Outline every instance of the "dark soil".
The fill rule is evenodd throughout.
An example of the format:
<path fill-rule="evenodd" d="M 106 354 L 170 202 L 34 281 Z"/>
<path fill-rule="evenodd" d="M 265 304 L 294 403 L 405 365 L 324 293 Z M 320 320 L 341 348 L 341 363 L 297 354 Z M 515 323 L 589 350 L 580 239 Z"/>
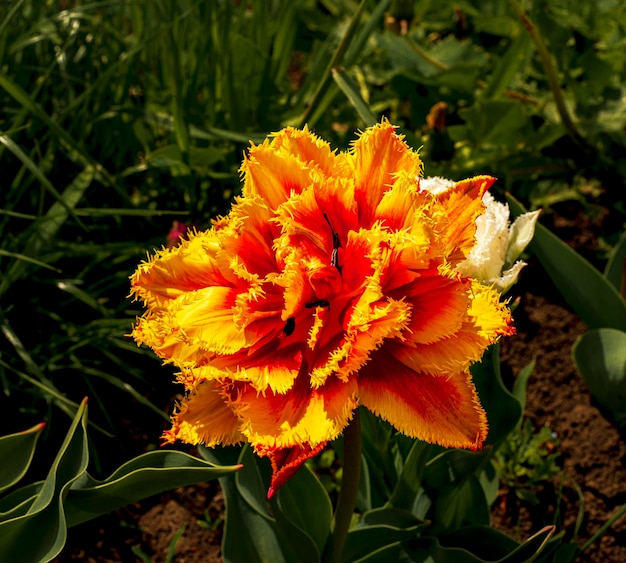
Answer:
<path fill-rule="evenodd" d="M 522 541 L 546 525 L 556 524 L 558 530 L 565 530 L 566 538 L 583 546 L 626 501 L 626 441 L 598 409 L 585 384 L 575 371 L 570 354 L 573 341 L 587 329 L 568 308 L 539 265 L 531 261 L 516 289 L 520 299 L 514 315 L 518 334 L 502 342 L 503 374 L 510 381 L 535 357 L 537 362 L 528 387 L 526 413 L 537 429 L 547 425 L 555 434 L 562 475 L 536 492 L 542 501 L 538 507 L 518 500 L 512 492 L 504 488 L 492 511 L 493 525 Z M 223 514 L 223 498 L 216 481 L 172 491 L 71 529 L 66 547 L 54 563 L 142 562 L 141 558 L 131 550 L 135 546 L 156 563 L 165 561 L 174 536 L 182 527 L 186 526 L 176 548 L 175 563 L 220 562 L 221 527 L 219 521 Z M 598 225 L 589 222 L 584 213 L 571 209 L 550 224 L 550 228 L 591 259 L 597 247 L 594 234 Z M 585 551 L 580 561 L 596 563 L 626 562 L 626 517 L 618 521 Z M 581 504 L 578 491 L 582 494 L 583 508 L 581 525 L 574 537 Z"/>

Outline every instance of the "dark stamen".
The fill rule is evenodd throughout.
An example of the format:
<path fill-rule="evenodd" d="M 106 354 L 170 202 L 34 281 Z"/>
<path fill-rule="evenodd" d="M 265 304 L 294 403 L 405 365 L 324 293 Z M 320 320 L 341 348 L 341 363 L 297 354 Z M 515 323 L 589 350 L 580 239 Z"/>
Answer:
<path fill-rule="evenodd" d="M 341 268 L 338 264 L 338 250 L 341 246 L 339 236 L 334 230 L 325 212 L 323 215 L 331 230 L 333 243 L 333 249 L 331 253 L 331 266 L 335 267 L 341 273 Z"/>
<path fill-rule="evenodd" d="M 305 304 L 305 308 L 326 307 L 330 308 L 330 303 L 326 300 L 322 299 L 311 302 Z"/>
<path fill-rule="evenodd" d="M 289 336 L 294 332 L 296 324 L 295 322 L 295 318 L 293 317 L 289 317 L 291 318 L 288 318 L 283 329 L 285 336 Z"/>

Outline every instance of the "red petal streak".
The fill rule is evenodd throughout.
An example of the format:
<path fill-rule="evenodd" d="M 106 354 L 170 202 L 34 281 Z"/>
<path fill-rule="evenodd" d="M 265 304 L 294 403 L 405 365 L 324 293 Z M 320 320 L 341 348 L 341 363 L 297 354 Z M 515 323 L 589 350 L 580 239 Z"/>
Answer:
<path fill-rule="evenodd" d="M 408 286 L 403 287 L 401 291 L 390 293 L 397 299 L 403 298 L 412 305 L 411 318 L 406 336 L 410 342 L 419 343 L 431 343 L 453 334 L 460 329 L 463 320 L 467 315 L 470 300 L 467 294 L 467 285 L 461 281 L 443 276 L 432 270 L 422 270 L 420 275 Z"/>
<path fill-rule="evenodd" d="M 480 404 L 473 384 L 468 373 L 457 373 L 448 377 L 430 375 L 413 371 L 401 363 L 382 348 L 359 373 L 359 397 L 361 404 L 390 423 L 398 430 L 408 436 L 447 447 L 468 448 L 476 451 L 482 446 L 487 434 L 487 422 L 485 413 Z"/>
<path fill-rule="evenodd" d="M 326 442 L 313 447 L 307 445 L 298 447 L 277 449 L 267 454 L 270 459 L 272 467 L 272 475 L 270 488 L 268 489 L 267 498 L 270 499 L 302 466 L 307 460 L 313 457 L 325 448 Z"/>

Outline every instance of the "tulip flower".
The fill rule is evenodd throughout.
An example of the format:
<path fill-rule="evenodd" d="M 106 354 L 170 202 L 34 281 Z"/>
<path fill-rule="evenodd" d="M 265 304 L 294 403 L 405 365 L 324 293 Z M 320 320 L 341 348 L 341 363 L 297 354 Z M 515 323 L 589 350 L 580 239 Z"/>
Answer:
<path fill-rule="evenodd" d="M 269 497 L 330 441 L 341 435 L 359 406 L 367 408 L 406 435 L 447 447 L 479 449 L 487 436 L 487 421 L 468 370 L 490 344 L 513 332 L 510 313 L 496 289 L 461 269 L 476 245 L 477 222 L 487 212 L 483 197 L 495 179 L 484 175 L 456 183 L 439 194 L 420 189 L 421 159 L 386 120 L 362 133 L 347 152 L 338 152 L 307 129 L 286 128 L 250 149 L 241 168 L 244 189 L 227 216 L 216 219 L 209 230 L 191 234 L 176 247 L 159 250 L 132 275 L 132 292 L 147 308 L 132 330 L 136 343 L 150 346 L 161 359 L 176 366 L 186 391 L 164 439 L 211 446 L 248 442 L 257 454 L 271 459 L 273 473 Z"/>

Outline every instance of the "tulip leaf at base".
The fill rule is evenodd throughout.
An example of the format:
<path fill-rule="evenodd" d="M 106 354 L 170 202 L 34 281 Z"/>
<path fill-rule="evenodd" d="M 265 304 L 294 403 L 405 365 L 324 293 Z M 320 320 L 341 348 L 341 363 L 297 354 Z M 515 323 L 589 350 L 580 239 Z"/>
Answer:
<path fill-rule="evenodd" d="M 622 233 L 622 234 L 618 242 L 609 257 L 605 270 L 604 275 L 620 294 L 626 300 L 626 231 Z"/>
<path fill-rule="evenodd" d="M 585 333 L 576 340 L 572 348 L 572 357 L 577 370 L 586 382 L 595 398 L 620 428 L 624 429 L 626 425 L 626 332 L 608 328 L 602 328 Z"/>
<path fill-rule="evenodd" d="M 30 466 L 35 448 L 36 442 L 46 424 L 41 423 L 25 431 L 5 436 L 0 437 L 0 458 L 3 462 L 0 466 L 0 493 L 8 489 L 20 480 L 24 475 Z"/>
<path fill-rule="evenodd" d="M 168 451 L 151 452 L 133 459 L 120 467 L 107 479 L 98 482 L 86 472 L 89 460 L 87 429 L 87 401 L 83 400 L 62 445 L 44 481 L 28 484 L 14 491 L 0 500 L 0 551 L 3 561 L 36 561 L 42 563 L 52 560 L 62 551 L 67 535 L 67 528 L 147 497 L 176 487 L 189 485 L 234 471 L 239 467 L 216 467 L 201 460 L 180 452 Z M 6 437 L 0 440 L 0 449 L 12 441 Z M 23 433 L 36 431 L 37 427 Z M 33 454 L 27 450 L 25 457 Z"/>

